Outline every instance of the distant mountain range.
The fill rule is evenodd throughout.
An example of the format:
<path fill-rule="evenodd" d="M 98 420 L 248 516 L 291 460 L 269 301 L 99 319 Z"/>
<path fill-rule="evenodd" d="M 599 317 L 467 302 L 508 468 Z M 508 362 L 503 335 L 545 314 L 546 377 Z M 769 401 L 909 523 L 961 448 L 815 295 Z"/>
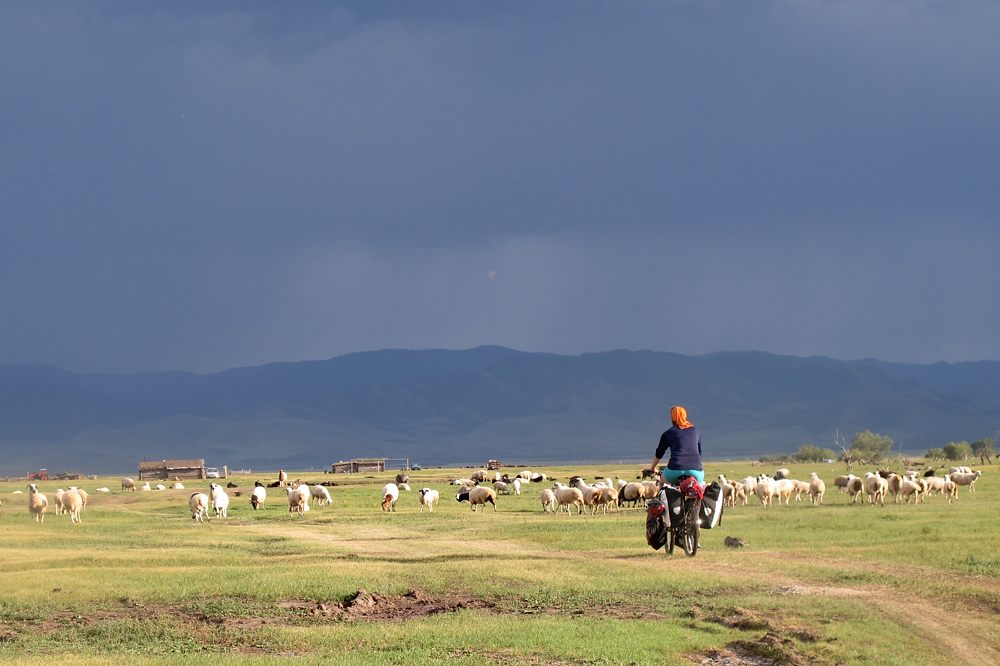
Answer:
<path fill-rule="evenodd" d="M 706 457 L 752 456 L 793 450 L 807 441 L 831 448 L 836 428 L 847 436 L 863 428 L 885 433 L 909 451 L 994 434 L 1000 426 L 1000 362 L 918 365 L 781 356 L 756 352 L 732 352 L 693 356 L 647 351 L 614 351 L 573 356 L 522 352 L 499 347 L 481 347 L 469 350 L 383 351 L 350 354 L 329 360 L 271 364 L 204 375 L 191 373 L 79 374 L 39 365 L 0 365 L 0 471 L 16 473 L 39 467 L 99 472 L 132 470 L 143 459 L 204 457 L 209 464 L 243 467 L 324 467 L 333 461 L 359 456 L 407 457 L 424 465 L 504 459 L 514 461 L 650 458 L 672 403 L 684 404 L 702 431 Z"/>

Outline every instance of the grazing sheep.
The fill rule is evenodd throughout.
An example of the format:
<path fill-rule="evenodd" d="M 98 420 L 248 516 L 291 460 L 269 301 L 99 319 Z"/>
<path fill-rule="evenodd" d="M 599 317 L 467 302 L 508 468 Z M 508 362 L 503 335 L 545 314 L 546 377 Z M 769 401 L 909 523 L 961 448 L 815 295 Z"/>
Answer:
<path fill-rule="evenodd" d="M 513 495 L 520 495 L 521 493 L 522 479 L 516 478 L 511 483 L 513 490 Z"/>
<path fill-rule="evenodd" d="M 253 509 L 256 510 L 265 503 L 267 495 L 265 486 L 261 482 L 257 481 L 251 494 L 250 503 Z"/>
<path fill-rule="evenodd" d="M 399 483 L 398 486 L 399 490 L 402 491 L 410 492 L 411 488 L 409 484 L 407 483 Z"/>
<path fill-rule="evenodd" d="M 583 501 L 585 507 L 590 507 L 592 514 L 596 507 L 596 497 L 599 493 L 600 489 L 589 485 L 581 478 L 575 476 L 575 483 L 572 484 L 582 493 Z"/>
<path fill-rule="evenodd" d="M 959 466 L 955 467 L 951 467 L 949 470 L 949 474 L 955 474 L 972 473 L 972 469 L 967 466 Z"/>
<path fill-rule="evenodd" d="M 209 498 L 206 494 L 198 492 L 190 494 L 189 501 L 189 507 L 191 511 L 194 522 L 205 522 L 208 520 Z"/>
<path fill-rule="evenodd" d="M 287 485 L 286 489 L 289 505 L 289 512 L 301 515 L 309 511 L 309 507 L 308 500 L 310 496 L 310 492 L 308 486 L 301 486 L 297 489 Z"/>
<path fill-rule="evenodd" d="M 62 496 L 62 504 L 63 510 L 69 514 L 73 524 L 78 524 L 82 522 L 81 516 L 81 512 L 83 508 L 83 500 L 78 490 L 72 488 Z"/>
<path fill-rule="evenodd" d="M 151 487 L 149 482 L 147 481 L 146 481 L 141 488 L 141 491 L 151 491 Z"/>
<path fill-rule="evenodd" d="M 311 498 L 315 500 L 318 506 L 332 505 L 332 497 L 329 491 L 326 487 L 317 484 L 310 487 L 310 492 Z"/>
<path fill-rule="evenodd" d="M 630 482 L 619 490 L 619 504 L 626 502 L 630 502 L 634 506 L 644 498 L 645 490 L 641 482 Z"/>
<path fill-rule="evenodd" d="M 915 505 L 922 500 L 922 486 L 914 480 L 909 478 L 905 478 L 900 481 L 899 497 L 901 497 L 908 503 L 912 499 Z"/>
<path fill-rule="evenodd" d="M 476 486 L 477 482 L 471 479 L 458 478 L 451 481 L 449 485 L 457 486 L 461 486 L 467 488 Z"/>
<path fill-rule="evenodd" d="M 834 484 L 837 488 L 839 493 L 843 493 L 848 492 L 847 488 L 850 482 L 850 479 L 855 475 L 851 474 L 837 476 L 834 480 Z"/>
<path fill-rule="evenodd" d="M 616 510 L 620 512 L 620 508 L 618 504 L 618 493 L 614 488 L 604 485 L 599 488 L 594 498 L 594 512 L 596 513 L 597 508 L 601 508 L 603 513 L 606 514 L 609 506 L 613 506 Z"/>
<path fill-rule="evenodd" d="M 527 481 L 531 480 L 533 473 L 529 470 L 521 470 L 516 476 L 516 478 L 520 478 Z"/>
<path fill-rule="evenodd" d="M 227 518 L 228 507 L 229 503 L 229 497 L 223 488 L 219 485 L 215 483 L 210 483 L 210 489 L 211 505 L 215 512 L 217 518 Z"/>
<path fill-rule="evenodd" d="M 773 479 L 777 481 L 790 478 L 790 470 L 786 468 L 782 468 L 777 470 L 776 471 Z"/>
<path fill-rule="evenodd" d="M 819 477 L 817 473 L 810 473 L 809 492 L 811 503 L 815 505 L 822 505 L 825 492 L 825 482 Z"/>
<path fill-rule="evenodd" d="M 401 472 L 395 476 L 395 481 L 397 484 L 408 483 L 409 479 L 409 475 Z"/>
<path fill-rule="evenodd" d="M 395 505 L 398 500 L 399 494 L 399 489 L 394 483 L 387 483 L 382 490 L 382 496 L 381 507 L 384 512 L 395 511 Z"/>
<path fill-rule="evenodd" d="M 945 479 L 943 478 L 931 475 L 932 476 L 925 476 L 923 480 L 926 485 L 924 492 L 925 496 L 932 493 L 943 494 L 945 483 Z"/>
<path fill-rule="evenodd" d="M 162 484 L 157 484 L 154 488 L 158 491 L 162 491 L 166 490 L 166 486 Z"/>
<path fill-rule="evenodd" d="M 70 486 L 69 490 L 77 492 L 80 496 L 82 500 L 82 506 L 81 511 L 86 511 L 89 499 L 89 495 L 86 491 L 75 486 Z"/>
<path fill-rule="evenodd" d="M 64 510 L 62 502 L 65 492 L 63 488 L 58 488 L 54 496 L 54 500 L 53 504 L 57 515 L 61 515 Z"/>
<path fill-rule="evenodd" d="M 795 482 L 788 478 L 781 478 L 783 479 L 773 481 L 777 494 L 778 504 L 780 507 L 783 499 L 785 506 L 789 506 L 791 497 L 795 490 Z"/>
<path fill-rule="evenodd" d="M 903 479 L 899 474 L 891 473 L 887 479 L 887 492 L 893 494 L 894 498 L 894 503 L 898 503 L 900 498 L 900 490 Z"/>
<path fill-rule="evenodd" d="M 873 507 L 877 502 L 880 506 L 884 506 L 884 502 L 888 489 L 888 481 L 877 473 L 869 472 L 865 474 L 865 488 L 867 493 L 869 504 Z"/>
<path fill-rule="evenodd" d="M 538 483 L 548 481 L 548 476 L 544 473 L 534 473 L 529 481 Z"/>
<path fill-rule="evenodd" d="M 658 496 L 660 489 L 659 483 L 652 481 L 644 481 L 640 484 L 643 486 L 643 499 L 653 499 Z"/>
<path fill-rule="evenodd" d="M 778 496 L 780 505 L 780 497 L 778 493 L 778 489 L 777 482 L 766 475 L 761 475 L 758 479 L 754 491 L 762 506 L 766 508 L 771 506 L 773 497 Z"/>
<path fill-rule="evenodd" d="M 793 491 L 795 496 L 795 501 L 797 502 L 801 501 L 801 496 L 804 494 L 809 495 L 810 491 L 810 484 L 811 483 L 799 480 L 792 480 L 794 487 Z"/>
<path fill-rule="evenodd" d="M 439 491 L 428 488 L 422 488 L 419 492 L 419 497 L 420 511 L 422 512 L 425 506 L 427 507 L 429 512 L 433 512 L 433 506 L 439 502 L 440 496 Z"/>
<path fill-rule="evenodd" d="M 758 479 L 754 476 L 747 476 L 738 483 L 743 486 L 746 497 L 755 495 Z"/>
<path fill-rule="evenodd" d="M 558 506 L 557 499 L 554 491 L 550 489 L 543 489 L 540 496 L 542 506 L 545 513 L 550 513 L 555 514 Z"/>
<path fill-rule="evenodd" d="M 481 483 L 487 481 L 487 471 L 483 469 L 479 469 L 472 473 L 469 478 L 474 481 Z"/>
<path fill-rule="evenodd" d="M 497 481 L 493 483 L 493 488 L 497 494 L 511 494 L 511 487 L 506 483 L 501 481 Z"/>
<path fill-rule="evenodd" d="M 111 492 L 109 488 L 107 487 L 99 487 L 95 489 L 95 492 L 106 494 Z"/>
<path fill-rule="evenodd" d="M 28 484 L 28 489 L 29 493 L 28 502 L 29 513 L 33 515 L 37 523 L 44 523 L 44 515 L 48 506 L 48 501 L 45 495 L 39 492 L 35 484 Z"/>
<path fill-rule="evenodd" d="M 180 490 L 185 488 L 182 482 L 174 482 L 176 483 L 172 484 L 171 488 L 175 490 Z"/>
<path fill-rule="evenodd" d="M 121 479 L 121 488 L 122 492 L 136 492 L 136 484 L 134 480 L 130 478 L 126 477 Z"/>
<path fill-rule="evenodd" d="M 864 498 L 863 493 L 865 489 L 865 484 L 863 479 L 850 473 L 848 482 L 846 486 L 846 491 L 851 497 L 851 503 L 854 504 L 859 502 L 864 505 Z"/>
<path fill-rule="evenodd" d="M 951 474 L 944 476 L 943 494 L 947 497 L 949 504 L 958 500 L 958 486 L 951 478 Z"/>
<path fill-rule="evenodd" d="M 288 485 L 288 475 L 283 469 L 279 469 L 278 474 L 278 478 L 277 482 L 279 487 L 283 487 Z"/>
<path fill-rule="evenodd" d="M 460 502 L 467 501 L 469 502 L 473 511 L 477 511 L 479 505 L 492 504 L 494 511 L 497 511 L 497 497 L 496 493 L 492 488 L 486 487 L 475 487 L 473 488 L 463 488 L 456 496 L 456 500 Z"/>
<path fill-rule="evenodd" d="M 559 487 L 555 487 L 554 491 L 557 502 L 557 507 L 560 511 L 565 505 L 567 512 L 570 512 L 569 506 L 578 506 L 578 514 L 583 513 L 584 503 L 583 493 L 578 488 Z"/>
<path fill-rule="evenodd" d="M 982 473 L 981 471 L 971 471 L 966 472 L 951 473 L 950 476 L 953 482 L 960 486 L 968 485 L 971 492 L 975 492 L 975 482 L 981 477 Z"/>

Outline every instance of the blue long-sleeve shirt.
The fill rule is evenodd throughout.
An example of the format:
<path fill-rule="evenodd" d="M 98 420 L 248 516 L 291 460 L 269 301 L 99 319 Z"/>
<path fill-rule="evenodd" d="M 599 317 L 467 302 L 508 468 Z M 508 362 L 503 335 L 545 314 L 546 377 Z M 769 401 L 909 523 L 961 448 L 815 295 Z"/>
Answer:
<path fill-rule="evenodd" d="M 674 426 L 662 434 L 655 454 L 657 458 L 662 459 L 668 448 L 671 454 L 666 468 L 674 470 L 702 470 L 701 449 L 701 443 L 700 434 L 695 426 L 684 429 Z"/>

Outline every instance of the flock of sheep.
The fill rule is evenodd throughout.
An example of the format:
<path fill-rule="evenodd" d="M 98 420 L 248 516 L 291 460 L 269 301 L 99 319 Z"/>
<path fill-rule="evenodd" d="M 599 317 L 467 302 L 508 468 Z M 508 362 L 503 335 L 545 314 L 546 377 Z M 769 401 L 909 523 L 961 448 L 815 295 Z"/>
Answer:
<path fill-rule="evenodd" d="M 958 486 L 969 486 L 974 493 L 976 480 L 981 477 L 981 472 L 964 467 L 951 467 L 948 474 L 939 477 L 933 469 L 928 470 L 921 476 L 911 469 L 901 474 L 884 470 L 865 473 L 864 478 L 849 474 L 839 476 L 833 481 L 839 492 L 850 494 L 852 503 L 864 503 L 866 498 L 871 505 L 884 506 L 887 495 L 892 494 L 894 502 L 908 502 L 919 503 L 932 494 L 943 494 L 950 503 L 958 498 Z M 811 473 L 809 482 L 791 479 L 789 470 L 784 468 L 776 471 L 773 477 L 766 474 L 747 477 L 739 481 L 731 481 L 721 474 L 717 479 L 722 487 L 726 505 L 735 507 L 737 501 L 745 506 L 750 496 L 756 496 L 763 507 L 769 507 L 776 500 L 778 505 L 789 505 L 792 495 L 798 501 L 806 494 L 813 504 L 821 505 L 826 491 L 825 482 L 815 473 Z"/>
<path fill-rule="evenodd" d="M 973 493 L 981 472 L 964 466 L 951 468 L 947 474 L 938 477 L 933 469 L 921 475 L 911 469 L 901 474 L 883 470 L 865 473 L 863 477 L 848 474 L 839 476 L 833 481 L 838 491 L 850 495 L 852 502 L 883 506 L 890 493 L 895 501 L 919 503 L 932 494 L 944 495 L 951 502 L 957 499 L 959 486 L 968 486 Z M 544 513 L 572 512 L 574 506 L 577 514 L 619 511 L 622 506 L 638 506 L 657 496 L 660 486 L 653 480 L 627 481 L 617 476 L 615 482 L 605 476 L 592 485 L 579 476 L 572 476 L 567 485 L 557 481 L 539 493 Z M 823 504 L 827 484 L 814 472 L 808 481 L 791 479 L 789 469 L 780 469 L 772 476 L 763 474 L 734 481 L 718 476 L 726 507 L 745 506 L 754 495 L 763 507 L 790 505 L 793 497 L 797 503 L 806 495 L 814 506 Z M 523 470 L 512 477 L 495 471 L 477 470 L 466 478 L 453 479 L 449 484 L 458 487 L 456 501 L 469 503 L 473 511 L 489 505 L 496 511 L 499 495 L 520 495 L 528 482 L 543 483 L 549 480 L 546 474 Z M 280 469 L 278 480 L 266 487 L 258 480 L 251 491 L 249 501 L 255 511 L 267 502 L 267 488 L 282 487 L 286 495 L 290 512 L 302 515 L 310 511 L 310 503 L 319 506 L 331 505 L 334 499 L 325 485 L 289 482 L 287 473 Z M 188 505 L 193 521 L 200 523 L 207 521 L 211 512 L 218 518 L 227 518 L 230 499 L 225 487 L 211 482 L 208 493 L 194 492 L 189 496 Z M 52 504 L 57 515 L 67 514 L 73 524 L 80 524 L 89 498 L 87 491 L 73 486 L 67 490 L 57 489 Z M 384 484 L 381 494 L 381 509 L 393 513 L 401 492 L 411 491 L 408 474 L 396 474 L 395 482 Z M 28 485 L 28 508 L 37 523 L 42 523 L 51 503 L 34 483 Z M 432 512 L 440 500 L 440 491 L 423 487 L 417 494 L 419 509 Z M 122 492 L 136 492 L 137 484 L 132 478 L 122 478 Z M 144 491 L 165 490 L 163 483 L 152 487 L 148 481 L 137 489 Z M 182 491 L 184 484 L 175 481 L 170 488 Z M 100 486 L 94 492 L 107 493 L 111 490 Z"/>

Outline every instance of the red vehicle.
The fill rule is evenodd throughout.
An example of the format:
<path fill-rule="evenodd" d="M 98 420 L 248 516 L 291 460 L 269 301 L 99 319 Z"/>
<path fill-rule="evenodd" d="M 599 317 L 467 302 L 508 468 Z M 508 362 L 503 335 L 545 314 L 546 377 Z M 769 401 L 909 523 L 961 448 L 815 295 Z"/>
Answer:
<path fill-rule="evenodd" d="M 49 477 L 46 469 L 42 468 L 35 472 L 29 472 L 28 477 L 28 481 L 48 481 Z"/>

